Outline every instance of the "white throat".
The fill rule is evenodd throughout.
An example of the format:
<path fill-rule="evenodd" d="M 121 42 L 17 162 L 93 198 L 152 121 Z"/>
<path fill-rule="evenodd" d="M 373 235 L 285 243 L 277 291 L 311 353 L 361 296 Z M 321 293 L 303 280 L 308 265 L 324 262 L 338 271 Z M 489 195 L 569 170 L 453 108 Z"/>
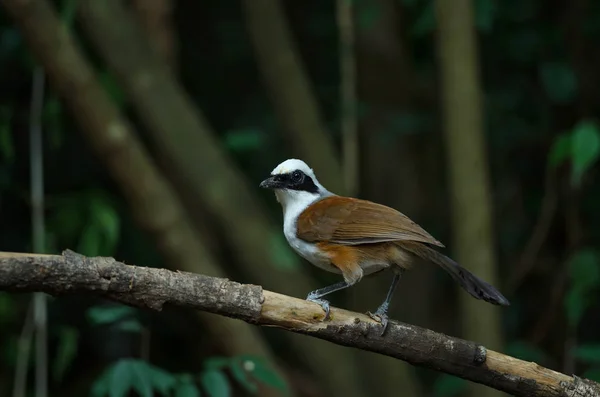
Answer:
<path fill-rule="evenodd" d="M 275 195 L 283 210 L 283 229 L 286 239 L 292 248 L 299 254 L 313 264 L 326 268 L 328 261 L 326 257 L 325 259 L 315 245 L 302 240 L 297 237 L 297 219 L 304 210 L 312 204 L 323 198 L 334 195 L 319 183 L 313 171 L 302 160 L 290 159 L 280 164 L 273 170 L 272 175 L 288 173 L 296 170 L 300 170 L 310 177 L 317 187 L 317 192 L 313 193 L 303 190 L 283 189 L 275 190 Z"/>
<path fill-rule="evenodd" d="M 327 265 L 327 258 L 323 257 L 321 253 L 314 244 L 305 241 L 297 237 L 297 220 L 301 213 L 308 207 L 315 202 L 327 196 L 332 195 L 332 193 L 326 191 L 315 194 L 302 191 L 278 190 L 275 194 L 282 207 L 283 213 L 283 229 L 284 235 L 290 246 L 300 255 L 313 264 L 328 270 Z"/>

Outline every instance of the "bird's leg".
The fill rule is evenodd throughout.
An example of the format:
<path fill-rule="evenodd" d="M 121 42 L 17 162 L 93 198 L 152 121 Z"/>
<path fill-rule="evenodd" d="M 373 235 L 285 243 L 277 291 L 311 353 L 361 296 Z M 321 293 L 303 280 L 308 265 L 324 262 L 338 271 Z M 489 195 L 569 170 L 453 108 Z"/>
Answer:
<path fill-rule="evenodd" d="M 319 304 L 325 312 L 324 320 L 328 320 L 330 311 L 330 306 L 329 301 L 320 298 L 324 296 L 333 292 L 341 290 L 350 286 L 350 284 L 345 281 L 341 281 L 332 285 L 315 290 L 309 293 L 306 300 Z"/>
<path fill-rule="evenodd" d="M 382 336 L 385 332 L 388 322 L 388 317 L 387 313 L 391 299 L 397 286 L 402 274 L 402 269 L 394 271 L 394 276 L 386 297 L 385 300 L 374 313 L 367 313 L 370 317 L 377 321 L 381 322 L 383 328 L 380 335 Z"/>

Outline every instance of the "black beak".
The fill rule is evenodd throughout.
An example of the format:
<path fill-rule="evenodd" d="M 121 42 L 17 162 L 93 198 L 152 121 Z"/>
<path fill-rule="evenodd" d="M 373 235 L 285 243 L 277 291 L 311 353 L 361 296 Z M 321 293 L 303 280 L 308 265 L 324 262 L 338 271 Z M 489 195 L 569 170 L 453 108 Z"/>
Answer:
<path fill-rule="evenodd" d="M 272 176 L 262 181 L 259 186 L 260 188 L 273 189 L 283 188 L 285 184 L 278 176 Z"/>

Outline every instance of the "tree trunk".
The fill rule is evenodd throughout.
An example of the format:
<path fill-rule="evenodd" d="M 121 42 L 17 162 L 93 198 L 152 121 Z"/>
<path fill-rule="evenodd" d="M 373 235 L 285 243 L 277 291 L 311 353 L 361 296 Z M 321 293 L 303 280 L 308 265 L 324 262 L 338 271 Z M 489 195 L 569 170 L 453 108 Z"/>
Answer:
<path fill-rule="evenodd" d="M 177 68 L 177 54 L 178 50 L 176 33 L 172 21 L 173 16 L 174 0 L 131 0 L 133 6 L 137 13 L 139 19 L 150 41 L 165 63 L 170 67 L 174 73 Z"/>
<path fill-rule="evenodd" d="M 497 274 L 492 222 L 492 206 L 490 181 L 485 147 L 482 102 L 473 12 L 472 0 L 436 0 L 436 14 L 438 26 L 438 49 L 442 87 L 443 110 L 451 197 L 450 196 L 453 225 L 453 246 L 456 260 L 475 274 L 498 288 L 500 287 Z M 462 313 L 462 333 L 464 337 L 486 345 L 493 349 L 502 349 L 502 341 L 500 308 L 476 299 L 461 291 L 460 298 Z M 500 395 L 497 391 L 473 384 L 470 395 L 488 397 Z"/>

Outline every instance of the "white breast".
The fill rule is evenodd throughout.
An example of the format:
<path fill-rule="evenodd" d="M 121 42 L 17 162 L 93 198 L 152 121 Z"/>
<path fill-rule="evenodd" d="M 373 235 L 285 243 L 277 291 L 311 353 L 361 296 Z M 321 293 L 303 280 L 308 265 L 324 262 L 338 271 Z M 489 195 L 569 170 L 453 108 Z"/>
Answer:
<path fill-rule="evenodd" d="M 298 192 L 300 197 L 297 197 L 293 200 L 289 200 L 289 198 L 277 197 L 283 207 L 284 218 L 283 229 L 285 237 L 291 247 L 301 256 L 307 260 L 312 264 L 324 270 L 340 274 L 341 272 L 334 266 L 330 264 L 329 258 L 322 254 L 315 244 L 307 242 L 297 237 L 297 220 L 300 214 L 311 204 L 321 198 L 313 195 L 302 195 L 303 192 Z"/>

